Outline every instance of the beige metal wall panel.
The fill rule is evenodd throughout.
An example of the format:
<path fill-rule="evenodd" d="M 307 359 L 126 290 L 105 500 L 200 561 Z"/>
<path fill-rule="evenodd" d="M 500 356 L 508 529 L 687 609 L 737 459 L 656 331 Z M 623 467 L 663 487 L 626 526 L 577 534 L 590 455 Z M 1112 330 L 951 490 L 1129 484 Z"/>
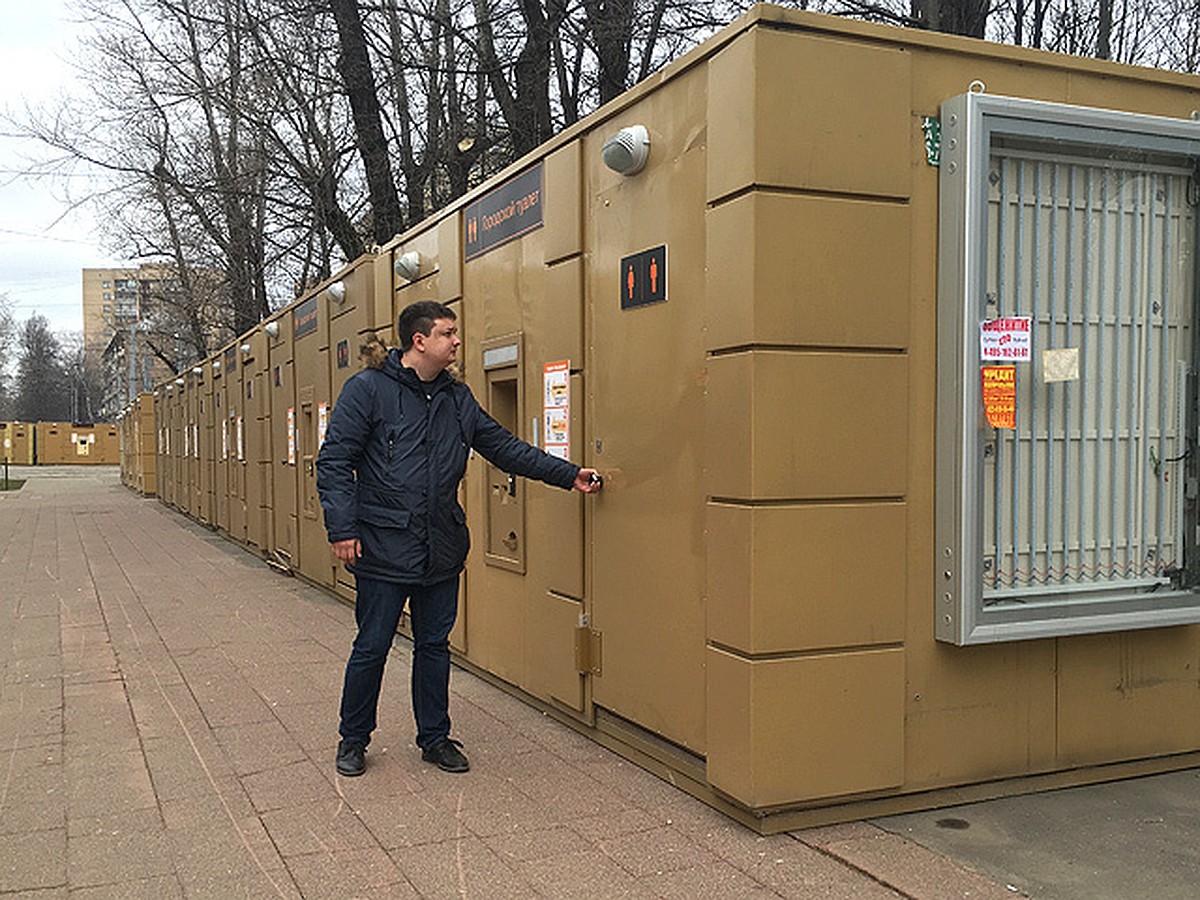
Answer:
<path fill-rule="evenodd" d="M 473 337 L 481 341 L 523 331 L 525 312 L 541 304 L 545 298 L 544 266 L 539 258 L 544 227 L 531 235 L 499 247 L 464 265 L 464 315 L 470 319 Z M 397 297 L 397 313 L 408 302 L 426 297 L 405 297 L 402 290 Z M 467 360 L 474 367 L 480 366 L 479 359 L 472 358 Z M 439 294 L 427 299 L 439 299 Z"/>
<path fill-rule="evenodd" d="M 36 439 L 34 426 L 29 423 L 15 423 L 14 434 L 14 448 L 15 452 L 14 459 L 22 461 L 32 466 L 36 459 L 35 444 Z"/>
<path fill-rule="evenodd" d="M 1064 101 L 1073 104 L 1163 116 L 1183 120 L 1191 119 L 1197 104 L 1195 84 L 1177 85 L 1170 88 L 1163 84 L 1146 81 L 1129 81 L 1114 87 L 1110 78 L 1099 76 L 1086 77 L 1074 76 L 1069 79 Z"/>
<path fill-rule="evenodd" d="M 708 493 L 717 498 L 770 499 L 897 498 L 906 494 L 908 473 L 908 361 L 903 355 L 757 351 L 718 356 L 708 362 Z"/>
<path fill-rule="evenodd" d="M 584 361 L 584 264 L 582 258 L 572 258 L 547 267 L 545 271 L 545 295 L 543 301 L 529 309 L 529 336 L 538 358 L 548 361 L 562 359 L 571 360 L 573 368 L 582 366 Z"/>
<path fill-rule="evenodd" d="M 439 276 L 435 285 L 426 285 L 420 290 L 421 296 L 410 296 L 402 301 L 398 295 L 394 308 L 394 314 L 409 303 L 419 299 L 430 299 L 447 304 L 462 297 L 461 231 L 460 216 L 455 212 L 442 219 L 434 226 L 394 244 L 389 244 L 387 250 L 391 253 L 393 272 L 396 260 L 408 253 L 419 253 L 419 271 L 416 279 L 410 281 L 394 273 L 393 284 L 397 295 L 420 285 L 432 275 Z"/>
<path fill-rule="evenodd" d="M 551 264 L 582 253 L 583 247 L 582 224 L 583 197 L 582 184 L 582 141 L 575 141 L 546 156 L 544 164 L 544 214 L 546 235 L 544 243 L 545 263 Z"/>
<path fill-rule="evenodd" d="M 448 304 L 463 297 L 462 252 L 462 233 L 461 214 L 453 211 L 439 222 L 437 232 L 438 239 L 437 264 L 442 301 Z"/>
<path fill-rule="evenodd" d="M 52 422 L 39 422 L 34 425 L 36 437 L 36 459 L 38 465 L 50 465 L 61 464 L 65 457 L 62 445 L 62 423 Z"/>
<path fill-rule="evenodd" d="M 394 343 L 395 316 L 393 312 L 394 288 L 393 256 L 391 250 L 380 250 L 372 259 L 372 281 L 370 305 L 372 309 L 367 318 L 381 327 L 386 323 L 392 330 L 386 337 L 381 332 L 380 337 L 389 345 Z"/>
<path fill-rule="evenodd" d="M 35 460 L 34 453 L 34 443 L 35 425 L 31 423 L 14 422 L 0 422 L 0 458 L 16 465 L 33 465 Z"/>
<path fill-rule="evenodd" d="M 30 465 L 34 464 L 36 458 L 35 451 L 35 429 L 32 423 L 13 423 L 13 453 L 12 460 L 23 464 Z"/>
<path fill-rule="evenodd" d="M 910 309 L 909 276 L 911 265 L 910 212 L 904 204 L 829 197 L 753 192 L 712 208 L 707 215 L 709 264 L 706 296 L 710 346 L 733 347 L 756 343 L 791 344 L 810 346 L 903 348 L 907 345 Z"/>
<path fill-rule="evenodd" d="M 584 676 L 578 671 L 575 647 L 575 638 L 582 606 L 580 601 L 547 593 L 543 595 L 530 597 L 527 644 L 530 649 L 525 689 L 534 696 L 555 702 L 575 711 L 582 711 L 584 706 Z"/>
<path fill-rule="evenodd" d="M 151 402 L 152 419 L 150 425 L 153 435 L 153 447 L 150 452 L 154 454 L 153 458 L 156 472 L 156 494 L 162 503 L 170 504 L 171 479 L 166 454 L 166 434 L 169 427 L 169 414 L 165 396 L 166 384 L 161 384 L 154 389 Z"/>
<path fill-rule="evenodd" d="M 297 455 L 298 451 L 296 429 L 298 418 L 294 385 L 292 332 L 290 311 L 286 311 L 275 320 L 279 323 L 278 335 L 269 338 L 270 429 L 272 454 L 271 471 L 271 495 L 272 543 L 268 550 L 290 563 L 295 551 L 297 500 L 296 475 Z"/>
<path fill-rule="evenodd" d="M 191 484 L 189 480 L 189 462 L 186 451 L 185 435 L 188 429 L 189 403 L 186 387 L 186 377 L 177 378 L 173 390 L 173 402 L 174 410 L 171 452 L 174 469 L 174 481 L 175 485 L 173 505 L 182 512 L 187 510 L 190 505 Z"/>
<path fill-rule="evenodd" d="M 175 507 L 177 469 L 174 454 L 174 435 L 176 408 L 175 394 L 169 383 L 160 384 L 156 392 L 156 419 L 159 432 L 158 455 L 158 468 L 160 488 L 159 497 L 164 503 Z"/>
<path fill-rule="evenodd" d="M 228 356 L 223 356 L 223 364 L 226 370 L 227 416 L 229 435 L 228 463 L 229 471 L 229 526 L 231 537 L 239 543 L 245 543 L 247 536 L 247 503 L 249 462 L 246 451 L 247 417 L 246 378 L 252 378 L 252 372 L 244 365 L 248 352 L 242 350 L 248 336 L 243 336 L 234 342 L 232 359 Z"/>
<path fill-rule="evenodd" d="M 216 499 L 215 495 L 216 463 L 219 453 L 215 429 L 216 409 L 215 399 L 216 385 L 213 376 L 212 359 L 208 359 L 201 363 L 203 372 L 200 377 L 198 406 L 199 446 L 199 484 L 200 488 L 198 517 L 204 524 L 216 524 Z"/>
<path fill-rule="evenodd" d="M 270 541 L 271 467 L 270 412 L 270 370 L 266 335 L 259 326 L 244 340 L 251 350 L 243 356 L 244 427 L 246 466 L 246 542 L 265 552 Z"/>
<path fill-rule="evenodd" d="M 579 712 L 583 699 L 561 695 L 561 685 L 570 685 L 572 692 L 579 690 L 580 678 L 574 668 L 573 636 L 584 607 L 584 500 L 579 494 L 530 483 L 527 521 L 529 617 L 531 632 L 539 628 L 540 608 L 550 604 L 562 614 L 552 619 L 559 626 L 569 618 L 562 603 L 574 603 L 575 621 L 569 632 L 558 630 L 553 652 L 544 654 L 537 635 L 526 646 L 530 693 L 561 702 Z M 549 363 L 567 360 L 573 373 L 570 378 L 570 458 L 579 463 L 586 453 L 584 368 L 585 354 L 583 341 L 584 285 L 582 257 L 575 256 L 541 269 L 542 295 L 540 303 L 523 302 L 524 348 L 528 359 L 525 422 L 530 438 L 538 437 L 540 447 L 545 445 L 543 367 Z M 538 238 L 545 244 L 545 257 L 564 256 L 561 229 L 566 229 L 571 242 L 578 242 L 581 199 L 579 144 L 573 144 L 547 159 L 543 169 L 545 222 Z M 560 693 L 549 692 L 550 684 L 560 685 Z M 570 253 L 578 253 L 578 243 L 573 243 Z"/>
<path fill-rule="evenodd" d="M 968 52 L 975 49 L 974 43 L 951 42 L 947 48 L 913 49 L 912 109 L 919 116 L 937 116 L 943 101 L 967 90 L 973 81 L 982 82 L 988 93 L 1042 100 L 1065 101 L 1074 76 L 1068 69 L 1058 65 L 1049 65 L 1047 56 L 1015 48 L 993 45 L 994 54 L 983 55 Z M 1121 89 L 1112 80 L 1102 79 L 1117 93 Z M 1112 106 L 1109 100 L 1099 106 Z M 914 126 L 919 128 L 919 119 Z"/>
<path fill-rule="evenodd" d="M 335 560 L 329 547 L 316 485 L 316 460 L 332 404 L 330 395 L 329 328 L 330 299 L 327 289 L 321 288 L 308 301 L 316 300 L 317 329 L 306 335 L 294 330 L 294 365 L 296 414 L 297 539 L 292 562 L 305 576 L 319 584 L 331 587 L 335 584 L 334 570 Z M 305 304 L 303 300 L 296 308 L 298 317 Z M 299 324 L 294 316 L 293 329 Z"/>
<path fill-rule="evenodd" d="M 531 511 L 526 524 L 529 572 L 539 588 L 551 593 L 580 600 L 585 597 L 584 573 L 585 563 L 584 524 L 585 498 L 578 493 L 536 483 L 529 483 Z M 571 458 L 576 461 L 583 456 L 585 439 L 583 410 L 584 402 L 582 374 L 573 374 L 570 379 L 571 399 Z M 540 406 L 526 416 L 530 419 L 541 414 Z M 539 427 L 539 446 L 544 446 L 544 436 Z M 536 391 L 541 385 L 534 385 Z"/>
<path fill-rule="evenodd" d="M 560 490 L 517 478 L 510 484 L 506 474 L 482 460 L 472 463 L 465 495 L 468 517 L 477 543 L 468 564 L 466 645 L 471 659 L 533 694 L 577 711 L 582 706 L 580 678 L 575 668 L 575 633 L 581 608 L 583 520 L 580 504 Z M 579 347 L 579 341 L 563 347 L 558 331 L 542 313 L 547 283 L 543 242 L 548 236 L 544 226 L 467 262 L 463 270 L 465 343 L 461 355 L 466 376 L 481 404 L 502 424 L 527 441 L 540 439 L 544 365 Z M 516 348 L 511 363 L 484 369 L 484 353 L 501 353 Z M 562 300 L 576 323 L 580 322 L 581 291 Z M 573 592 L 570 598 L 547 599 L 549 590 L 564 590 Z M 572 409 L 581 409 L 584 399 L 576 396 Z M 537 531 L 528 530 L 531 522 L 539 522 Z"/>
<path fill-rule="evenodd" d="M 158 384 L 154 391 L 155 458 L 157 477 L 157 495 L 163 504 L 173 505 L 174 477 L 173 463 L 168 448 L 168 436 L 171 425 L 171 404 L 167 390 L 167 383 Z"/>
<path fill-rule="evenodd" d="M 164 436 L 164 454 L 161 460 L 167 468 L 170 485 L 170 493 L 168 500 L 171 506 L 181 510 L 184 503 L 184 467 L 182 433 L 186 406 L 182 389 L 172 381 L 167 388 L 168 392 L 164 400 L 164 408 L 167 412 L 167 432 Z"/>
<path fill-rule="evenodd" d="M 786 658 L 750 659 L 711 647 L 707 654 L 709 741 L 706 770 L 711 785 L 746 806 L 757 808 L 895 788 L 902 783 L 904 771 L 904 650 L 882 649 Z"/>
<path fill-rule="evenodd" d="M 214 524 L 221 532 L 230 533 L 231 479 L 229 401 L 229 375 L 225 372 L 224 360 L 226 348 L 221 348 L 215 355 L 209 368 L 209 374 L 213 383 L 212 440 L 213 464 Z"/>
<path fill-rule="evenodd" d="M 156 401 L 158 413 L 157 422 L 160 433 L 159 441 L 158 466 L 160 485 L 160 499 L 171 507 L 176 507 L 177 475 L 177 461 L 175 457 L 175 437 L 177 406 L 176 394 L 171 383 L 159 385 Z"/>
<path fill-rule="evenodd" d="M 1065 767 L 1106 763 L 1125 759 L 1182 753 L 1200 747 L 1200 692 L 1197 688 L 1197 668 L 1200 627 L 1188 627 L 1066 638 L 1058 640 L 1058 765 Z"/>
<path fill-rule="evenodd" d="M 707 608 L 708 640 L 748 654 L 759 654 L 902 642 L 905 634 L 905 590 L 907 569 L 906 510 L 902 503 L 816 504 L 760 507 L 709 503 L 707 518 Z"/>
<path fill-rule="evenodd" d="M 588 610 L 585 600 L 585 498 L 578 493 L 536 483 L 529 483 L 527 533 L 527 639 L 525 645 L 525 689 L 535 696 L 559 704 L 576 713 L 584 713 L 585 680 L 580 671 L 576 644 Z M 581 458 L 585 435 L 583 428 L 584 386 L 582 374 L 573 374 L 570 379 L 571 416 L 570 421 L 571 459 Z M 532 400 L 539 403 L 540 379 L 528 391 Z M 536 407 L 526 418 L 541 415 L 541 406 Z M 555 361 L 558 356 L 538 357 L 545 362 Z M 537 346 L 532 335 L 525 347 Z"/>
<path fill-rule="evenodd" d="M 470 659 L 517 686 L 525 683 L 527 608 L 533 591 L 525 576 L 527 500 L 532 490 L 523 478 L 512 479 L 481 456 L 469 463 L 465 508 L 475 544 L 467 575 L 468 592 L 461 607 L 468 610 L 464 639 Z M 516 294 L 510 278 L 477 293 L 473 285 L 476 278 L 486 278 L 491 269 L 477 260 L 465 269 L 466 296 L 481 298 L 475 306 L 465 303 L 461 318 L 471 326 L 458 356 L 478 402 L 501 424 L 520 437 L 529 438 L 525 417 L 526 362 L 520 333 L 511 333 L 488 340 L 479 340 L 478 322 L 489 318 L 488 307 L 504 306 L 509 312 L 506 321 L 520 321 Z M 484 371 L 482 362 L 485 349 L 516 348 L 511 364 Z"/>
<path fill-rule="evenodd" d="M 704 647 L 704 425 L 706 361 L 702 307 L 705 288 L 705 117 L 708 80 L 702 68 L 683 73 L 667 90 L 651 93 L 582 139 L 587 207 L 585 292 L 589 303 L 587 445 L 583 459 L 605 474 L 605 491 L 589 499 L 592 626 L 602 634 L 602 673 L 593 679 L 593 702 L 696 753 L 705 752 Z M 631 309 L 621 309 L 625 257 L 666 245 L 666 300 Z M 643 122 L 650 130 L 652 146 L 645 170 L 631 178 L 606 169 L 601 160 L 602 142 L 620 128 Z"/>
<path fill-rule="evenodd" d="M 907 706 L 906 713 L 906 790 L 914 790 L 983 781 L 1053 770 L 1056 766 L 1056 642 L 1051 640 L 961 648 L 934 643 L 926 593 L 919 623 L 909 618 L 910 637 L 906 645 Z M 923 625 L 927 633 L 922 639 L 913 636 Z"/>
<path fill-rule="evenodd" d="M 753 185 L 900 198 L 909 195 L 911 163 L 907 152 L 920 125 L 910 114 L 911 85 L 910 54 L 899 48 L 831 38 L 809 33 L 754 29 L 717 54 L 709 64 L 708 140 L 711 153 L 706 196 L 711 202 Z"/>
<path fill-rule="evenodd" d="M 331 302 L 329 306 L 329 365 L 330 395 L 335 404 L 346 381 L 362 368 L 360 349 L 366 337 L 390 326 L 392 317 L 390 307 L 378 318 L 380 313 L 374 302 L 376 288 L 375 277 L 377 269 L 374 258 L 367 257 L 340 273 L 337 277 L 345 286 L 344 301 L 339 304 Z M 383 295 L 390 300 L 392 292 L 390 282 Z"/>
<path fill-rule="evenodd" d="M 160 477 L 163 481 L 160 497 L 165 503 L 177 510 L 180 506 L 180 456 L 182 444 L 179 437 L 181 397 L 178 387 L 172 381 L 158 387 L 158 400 L 162 414 L 159 425 L 162 431 L 159 458 L 159 467 Z"/>
<path fill-rule="evenodd" d="M 144 495 L 155 495 L 157 487 L 156 435 L 155 422 L 155 399 L 151 393 L 144 392 L 138 396 L 131 418 L 135 461 L 134 465 L 139 477 L 138 490 Z"/>
<path fill-rule="evenodd" d="M 107 465 L 118 465 L 120 461 L 119 430 L 116 426 L 98 424 L 92 429 L 86 429 L 90 435 L 94 434 L 97 452 L 89 454 L 90 464 Z"/>
<path fill-rule="evenodd" d="M 200 519 L 203 491 L 201 479 L 202 465 L 202 456 L 201 441 L 204 431 L 200 404 L 202 384 L 199 375 L 196 371 L 190 371 L 187 376 L 188 403 L 185 447 L 187 451 L 187 480 L 189 487 L 187 511 L 194 518 Z"/>
<path fill-rule="evenodd" d="M 446 302 L 443 298 L 440 275 L 435 273 L 410 283 L 404 283 L 397 278 L 397 286 L 394 292 L 393 314 L 390 329 L 386 334 L 381 332 L 380 337 L 390 346 L 398 346 L 398 337 L 395 331 L 395 320 L 402 309 L 411 303 L 422 301 Z"/>

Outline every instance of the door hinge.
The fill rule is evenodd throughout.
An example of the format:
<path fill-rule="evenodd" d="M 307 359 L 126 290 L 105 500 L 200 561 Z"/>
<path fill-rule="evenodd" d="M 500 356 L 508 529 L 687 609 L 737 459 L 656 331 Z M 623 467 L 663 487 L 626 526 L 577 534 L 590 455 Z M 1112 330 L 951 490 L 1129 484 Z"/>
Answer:
<path fill-rule="evenodd" d="M 575 663 L 577 671 L 582 674 L 592 674 L 597 676 L 602 674 L 602 637 L 601 632 L 591 629 L 585 625 L 575 628 Z"/>

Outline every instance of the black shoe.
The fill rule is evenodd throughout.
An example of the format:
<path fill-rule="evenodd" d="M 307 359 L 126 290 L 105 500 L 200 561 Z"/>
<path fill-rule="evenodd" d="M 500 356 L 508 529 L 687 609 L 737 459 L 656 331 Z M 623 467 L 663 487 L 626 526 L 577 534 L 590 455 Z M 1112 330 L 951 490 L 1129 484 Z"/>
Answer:
<path fill-rule="evenodd" d="M 460 773 L 467 772 L 470 768 L 469 763 L 464 754 L 460 752 L 461 743 L 452 739 L 446 738 L 433 745 L 422 750 L 422 759 L 427 762 L 435 763 L 442 770 L 454 773 Z"/>
<path fill-rule="evenodd" d="M 360 742 L 341 739 L 338 744 L 336 760 L 336 769 L 340 775 L 351 777 L 362 775 L 365 770 L 365 748 Z"/>

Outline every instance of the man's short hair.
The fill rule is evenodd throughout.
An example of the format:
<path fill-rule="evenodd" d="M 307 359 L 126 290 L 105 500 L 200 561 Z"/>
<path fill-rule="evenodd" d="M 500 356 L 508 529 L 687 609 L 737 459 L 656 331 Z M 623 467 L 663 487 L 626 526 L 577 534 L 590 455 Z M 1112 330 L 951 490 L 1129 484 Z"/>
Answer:
<path fill-rule="evenodd" d="M 456 320 L 456 314 L 448 307 L 435 301 L 417 301 L 404 308 L 398 316 L 397 329 L 401 352 L 406 352 L 412 347 L 414 335 L 418 333 L 426 336 L 430 335 L 435 321 L 439 319 Z"/>

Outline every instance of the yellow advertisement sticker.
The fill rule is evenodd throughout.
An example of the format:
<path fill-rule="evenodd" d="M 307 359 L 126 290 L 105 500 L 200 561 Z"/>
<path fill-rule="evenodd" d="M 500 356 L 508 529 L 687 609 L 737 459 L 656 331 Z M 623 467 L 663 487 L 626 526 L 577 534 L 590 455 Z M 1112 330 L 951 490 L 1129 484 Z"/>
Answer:
<path fill-rule="evenodd" d="M 995 429 L 1015 429 L 1015 403 L 1016 399 L 1015 382 L 1016 367 L 1011 365 L 981 367 L 982 389 L 982 399 L 988 423 Z"/>

